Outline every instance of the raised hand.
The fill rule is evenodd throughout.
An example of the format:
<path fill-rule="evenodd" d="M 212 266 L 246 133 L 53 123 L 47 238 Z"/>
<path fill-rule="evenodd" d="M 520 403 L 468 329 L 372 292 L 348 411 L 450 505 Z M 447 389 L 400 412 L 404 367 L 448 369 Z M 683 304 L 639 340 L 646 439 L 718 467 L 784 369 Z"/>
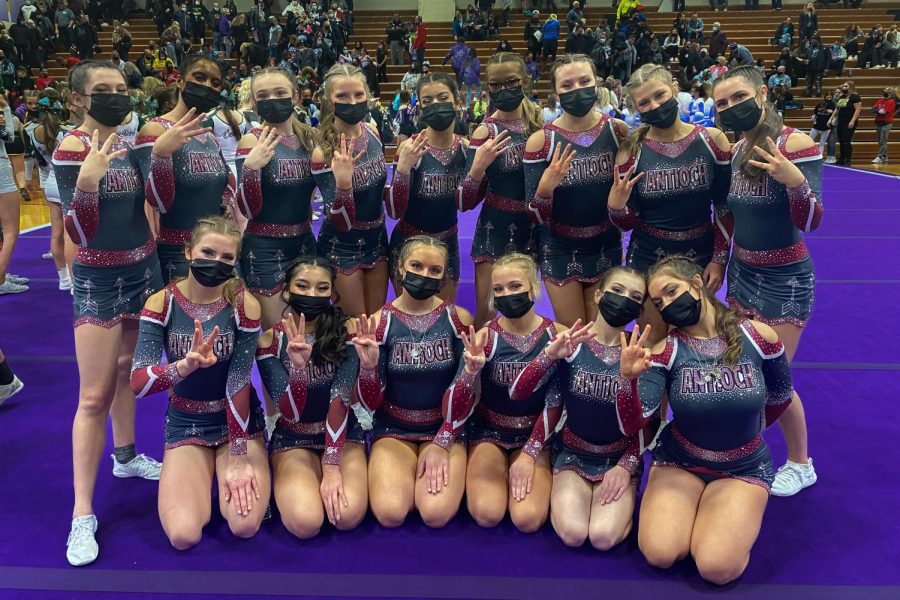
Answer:
<path fill-rule="evenodd" d="M 257 170 L 261 169 L 269 163 L 275 154 L 275 150 L 282 137 L 275 129 L 268 126 L 264 126 L 257 142 L 245 158 L 244 166 L 251 169 Z"/>
<path fill-rule="evenodd" d="M 651 351 L 647 348 L 644 345 L 652 326 L 648 324 L 645 328 L 643 333 L 638 335 L 640 327 L 638 326 L 632 331 L 630 339 L 626 339 L 625 331 L 620 333 L 621 352 L 620 363 L 620 374 L 623 379 L 628 380 L 633 380 L 639 377 L 643 373 L 650 369 L 651 363 L 650 359 L 651 355 Z"/>
<path fill-rule="evenodd" d="M 338 148 L 334 149 L 331 164 L 332 172 L 334 176 L 337 188 L 342 189 L 352 189 L 352 180 L 354 164 L 366 153 L 362 151 L 355 156 L 353 154 L 356 138 L 351 138 L 348 140 L 346 134 L 341 134 L 340 142 Z"/>
<path fill-rule="evenodd" d="M 376 337 L 377 322 L 375 315 L 369 316 L 364 314 L 356 320 L 356 335 L 352 341 L 360 361 L 360 368 L 370 370 L 377 367 L 380 350 Z"/>
<path fill-rule="evenodd" d="M 754 151 L 763 160 L 749 160 L 750 164 L 766 171 L 770 177 L 790 188 L 799 187 L 805 179 L 805 177 L 798 167 L 785 157 L 778 148 L 773 139 L 767 136 L 766 141 L 769 150 L 767 151 L 758 146 L 754 146 Z"/>
<path fill-rule="evenodd" d="M 211 131 L 210 127 L 200 127 L 200 122 L 206 117 L 205 113 L 196 114 L 196 109 L 191 108 L 184 116 L 157 138 L 153 145 L 152 151 L 155 155 L 165 158 L 172 156 L 176 151 L 180 149 L 194 137 Z"/>
<path fill-rule="evenodd" d="M 569 330 L 560 333 L 550 341 L 544 351 L 545 355 L 551 360 L 565 359 L 572 355 L 577 347 L 582 343 L 592 338 L 594 334 L 590 331 L 593 326 L 594 322 L 592 321 L 582 327 L 581 323 L 581 319 L 578 319 Z"/>
<path fill-rule="evenodd" d="M 511 465 L 509 470 L 510 490 L 511 496 L 518 502 L 523 501 L 527 495 L 532 491 L 533 479 L 535 468 L 535 460 L 529 455 L 522 451 Z"/>
<path fill-rule="evenodd" d="M 349 506 L 345 492 L 342 483 L 342 477 L 339 465 L 322 465 L 322 481 L 320 487 L 320 492 L 329 522 L 334 525 L 342 519 L 341 509 Z"/>
<path fill-rule="evenodd" d="M 306 330 L 305 317 L 302 313 L 299 318 L 299 323 L 295 324 L 294 317 L 290 315 L 282 321 L 285 333 L 288 343 L 286 349 L 288 355 L 291 361 L 293 368 L 300 371 L 305 370 L 309 363 L 312 350 L 312 346 L 306 342 Z"/>
<path fill-rule="evenodd" d="M 246 457 L 230 456 L 228 462 L 223 483 L 225 502 L 233 505 L 238 515 L 247 516 L 252 509 L 254 499 L 258 500 L 260 497 L 258 483 L 253 468 Z"/>
<path fill-rule="evenodd" d="M 602 505 L 607 505 L 619 500 L 627 489 L 631 482 L 631 474 L 623 467 L 616 465 L 606 472 L 599 487 L 598 501 Z"/>
<path fill-rule="evenodd" d="M 557 143 L 555 148 L 549 165 L 544 172 L 538 186 L 539 194 L 541 191 L 548 192 L 540 194 L 549 196 L 552 191 L 566 178 L 571 163 L 577 153 L 575 149 L 569 143 L 562 149 L 562 143 Z"/>
<path fill-rule="evenodd" d="M 486 360 L 485 353 L 485 348 L 489 334 L 485 328 L 476 333 L 474 326 L 470 325 L 468 332 L 462 331 L 461 333 L 464 350 L 463 358 L 465 362 L 465 371 L 471 375 L 474 375 L 480 372 L 484 365 Z"/>
<path fill-rule="evenodd" d="M 99 145 L 99 130 L 94 130 L 91 139 L 90 151 L 80 168 L 76 186 L 86 192 L 91 192 L 98 189 L 99 183 L 106 174 L 112 161 L 123 157 L 127 152 L 126 148 L 114 151 L 110 149 L 116 144 L 118 137 L 115 133 L 109 136 L 102 146 Z"/>
<path fill-rule="evenodd" d="M 500 155 L 510 147 L 508 145 L 512 138 L 508 136 L 509 132 L 504 130 L 494 138 L 485 140 L 475 151 L 473 162 L 470 171 L 483 174 L 486 170 L 496 159 Z"/>
<path fill-rule="evenodd" d="M 427 148 L 426 137 L 423 132 L 418 135 L 413 139 L 408 140 L 400 147 L 396 171 L 407 176 L 412 169 L 427 152 Z"/>
<path fill-rule="evenodd" d="M 641 172 L 637 176 L 633 176 L 636 165 L 632 165 L 625 173 L 620 176 L 617 171 L 613 178 L 613 184 L 608 197 L 608 207 L 615 210 L 621 210 L 625 208 L 633 187 L 639 181 L 644 177 L 645 173 Z"/>
<path fill-rule="evenodd" d="M 207 368 L 213 366 L 218 361 L 214 351 L 214 344 L 219 332 L 219 327 L 215 326 L 209 336 L 204 338 L 202 327 L 199 321 L 195 319 L 194 324 L 194 333 L 190 349 L 180 363 L 176 364 L 179 373 L 183 378 L 200 368 Z"/>

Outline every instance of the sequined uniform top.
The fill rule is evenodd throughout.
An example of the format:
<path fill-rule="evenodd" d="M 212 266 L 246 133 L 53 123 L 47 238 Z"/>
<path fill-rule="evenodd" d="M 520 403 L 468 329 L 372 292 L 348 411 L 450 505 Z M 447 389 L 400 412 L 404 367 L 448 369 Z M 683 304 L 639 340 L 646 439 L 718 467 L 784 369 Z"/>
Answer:
<path fill-rule="evenodd" d="M 144 135 L 138 137 L 135 147 L 146 183 L 146 197 L 149 204 L 160 213 L 160 232 L 159 239 L 161 243 L 179 245 L 186 243 L 192 230 L 200 218 L 222 214 L 222 207 L 233 206 L 235 190 L 235 180 L 222 155 L 214 135 L 207 133 L 193 138 L 169 158 L 162 158 L 152 153 L 152 146 L 158 137 Z M 150 122 L 162 124 L 168 130 L 175 122 L 158 116 Z"/>
<path fill-rule="evenodd" d="M 643 439 L 643 426 L 632 434 L 625 435 L 620 431 L 616 408 L 617 391 L 624 385 L 619 375 L 621 350 L 618 345 L 607 346 L 593 339 L 579 345 L 568 359 L 553 362 L 542 352 L 537 355 L 522 373 L 509 393 L 514 399 L 543 383 L 555 388 L 568 415 L 560 435 L 562 444 L 580 453 L 601 456 L 620 456 L 617 464 L 634 475 L 639 467 L 642 444 L 650 441 Z"/>
<path fill-rule="evenodd" d="M 753 443 L 765 444 L 758 439 L 763 429 L 776 421 L 791 401 L 793 392 L 790 368 L 781 342 L 769 343 L 756 329 L 751 321 L 745 319 L 740 325 L 742 352 L 734 368 L 726 365 L 720 359 L 727 345 L 724 336 L 707 340 L 689 337 L 677 330 L 668 336 L 664 351 L 651 357 L 652 367 L 637 379 L 619 387 L 617 395 L 617 408 L 620 422 L 625 434 L 634 434 L 645 425 L 659 409 L 661 400 L 666 392 L 674 417 L 671 425 L 689 444 L 713 452 L 723 452 Z"/>
<path fill-rule="evenodd" d="M 380 347 L 378 367 L 371 370 L 361 369 L 357 385 L 359 398 L 370 411 L 375 411 L 376 422 L 380 419 L 409 431 L 427 431 L 439 428 L 433 442 L 448 449 L 457 436 L 470 412 L 474 377 L 464 371 L 462 332 L 465 328 L 460 320 L 456 307 L 447 300 L 426 315 L 409 315 L 389 303 L 382 308 L 375 338 Z"/>
<path fill-rule="evenodd" d="M 561 412 L 561 399 L 557 389 L 547 385 L 546 379 L 541 385 L 533 386 L 529 393 L 513 397 L 514 385 L 520 374 L 557 333 L 552 320 L 545 318 L 534 331 L 526 335 L 515 335 L 504 330 L 500 324 L 500 316 L 487 323 L 488 339 L 485 349 L 486 362 L 480 373 L 478 381 L 478 403 L 471 421 L 477 428 L 520 434 L 527 429 L 530 434 L 522 447 L 523 451 L 536 459 L 558 423 Z M 496 436 L 500 438 L 511 439 L 506 436 Z"/>
<path fill-rule="evenodd" d="M 231 454 L 245 454 L 251 410 L 251 389 L 250 376 L 255 354 L 260 325 L 259 319 L 248 318 L 244 308 L 244 289 L 238 291 L 234 307 L 222 298 L 211 304 L 194 304 L 173 284 L 165 287 L 162 311 L 158 312 L 145 307 L 141 315 L 140 326 L 131 375 L 131 386 L 137 398 L 168 390 L 171 404 L 184 412 L 207 413 L 221 410 L 226 413 Z M 218 362 L 207 368 L 200 368 L 184 378 L 178 375 L 176 363 L 187 355 L 192 345 L 195 319 L 200 321 L 204 336 L 208 336 L 217 325 L 220 329 L 213 347 Z M 161 365 L 161 356 L 165 352 L 167 364 Z"/>
<path fill-rule="evenodd" d="M 258 348 L 256 355 L 262 381 L 272 398 L 277 399 L 281 413 L 280 420 L 289 428 L 310 429 L 315 425 L 322 425 L 325 431 L 324 464 L 340 464 L 349 421 L 349 407 L 359 368 L 358 357 L 353 347 L 349 345 L 342 361 L 337 365 L 324 361 L 312 360 L 303 371 L 299 371 L 293 367 L 287 351 L 288 342 L 283 323 L 279 322 L 272 328 L 273 336 L 272 342 L 267 348 Z M 312 346 L 315 342 L 315 333 L 307 333 L 306 342 Z"/>
<path fill-rule="evenodd" d="M 238 208 L 253 223 L 285 225 L 308 225 L 310 218 L 310 203 L 316 184 L 311 173 L 310 152 L 303 147 L 296 136 L 284 136 L 274 149 L 274 157 L 260 170 L 244 168 L 244 161 L 252 148 L 238 148 L 236 162 L 239 183 Z M 263 134 L 261 129 L 255 128 L 250 132 L 258 138 Z"/>
<path fill-rule="evenodd" d="M 504 198 L 521 204 L 520 210 L 524 212 L 526 199 L 525 182 L 523 166 L 524 151 L 527 138 L 524 120 L 507 121 L 489 116 L 482 121 L 489 131 L 486 139 L 472 139 L 466 157 L 465 174 L 457 193 L 457 203 L 460 210 L 473 210 L 486 196 Z M 508 132 L 506 136 L 509 140 L 503 153 L 499 155 L 487 169 L 481 182 L 476 182 L 468 177 L 477 149 L 487 141 L 495 138 L 504 131 Z"/>
<path fill-rule="evenodd" d="M 57 147 L 52 158 L 64 214 L 66 230 L 72 241 L 80 247 L 79 255 L 87 259 L 86 249 L 99 250 L 135 250 L 135 259 L 128 264 L 139 262 L 146 254 L 147 246 L 152 253 L 154 246 L 150 228 L 144 209 L 144 183 L 134 150 L 124 140 L 118 140 L 113 150 L 128 149 L 126 154 L 111 161 L 109 168 L 99 183 L 99 192 L 85 192 L 75 188 L 79 172 L 90 151 L 91 135 L 75 128 L 64 139 L 77 138 L 83 146 L 79 151 L 61 151 L 62 141 Z"/>
<path fill-rule="evenodd" d="M 409 175 L 404 175 L 395 171 L 391 186 L 385 190 L 385 206 L 389 217 L 400 221 L 422 232 L 433 234 L 444 232 L 456 226 L 457 217 L 456 192 L 461 180 L 466 161 L 464 140 L 462 136 L 455 135 L 453 145 L 448 149 L 441 149 L 426 145 L 427 151 L 411 170 Z M 412 143 L 417 136 L 413 136 L 407 143 Z"/>
<path fill-rule="evenodd" d="M 610 219 L 622 230 L 634 230 L 629 243 L 628 264 L 644 271 L 665 254 L 678 253 L 690 255 L 704 267 L 711 261 L 725 266 L 728 261 L 732 223 L 727 203 L 731 175 L 730 154 L 720 149 L 705 127 L 697 125 L 687 136 L 674 142 L 664 142 L 645 138 L 637 154 L 618 167 L 620 175 L 636 164 L 634 174 L 645 174 L 633 188 L 626 207 L 621 210 L 610 209 Z M 710 216 L 711 203 L 713 207 L 713 220 Z"/>

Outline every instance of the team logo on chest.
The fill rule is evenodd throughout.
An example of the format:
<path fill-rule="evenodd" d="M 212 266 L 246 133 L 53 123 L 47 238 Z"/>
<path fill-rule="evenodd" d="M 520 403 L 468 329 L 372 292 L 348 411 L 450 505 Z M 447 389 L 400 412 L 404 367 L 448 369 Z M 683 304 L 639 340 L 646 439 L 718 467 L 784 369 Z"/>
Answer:
<path fill-rule="evenodd" d="M 522 371 L 529 363 L 527 362 L 520 362 L 492 361 L 492 371 L 491 375 L 493 382 L 499 385 L 511 385 Z"/>
<path fill-rule="evenodd" d="M 579 181 L 583 182 L 594 180 L 594 181 L 611 179 L 613 164 L 613 153 L 605 152 L 599 154 L 582 158 L 575 158 L 571 163 L 567 174 L 564 181 L 568 183 Z"/>
<path fill-rule="evenodd" d="M 191 173 L 196 174 L 214 173 L 217 174 L 225 172 L 227 168 L 219 155 L 203 152 L 188 152 L 188 166 Z"/>
<path fill-rule="evenodd" d="M 167 352 L 170 357 L 184 357 L 190 350 L 193 340 L 193 332 L 189 333 L 176 333 L 172 332 L 169 336 L 168 341 L 168 348 Z M 214 353 L 217 357 L 226 357 L 231 355 L 233 348 L 234 340 L 234 336 L 232 332 L 220 333 L 216 338 L 213 349 Z"/>
<path fill-rule="evenodd" d="M 707 188 L 709 184 L 708 166 L 705 162 L 699 161 L 692 164 L 670 168 L 646 170 L 643 183 L 643 193 L 661 193 L 696 188 Z"/>
<path fill-rule="evenodd" d="M 110 168 L 105 176 L 103 190 L 104 192 L 116 194 L 121 193 L 130 193 L 135 191 L 140 188 L 140 183 L 137 172 L 133 169 L 116 169 Z"/>
<path fill-rule="evenodd" d="M 376 182 L 386 177 L 385 163 L 383 157 L 379 160 L 371 160 L 356 166 L 353 173 L 353 183 L 354 189 L 365 189 L 372 186 Z"/>
<path fill-rule="evenodd" d="M 400 341 L 393 344 L 390 360 L 392 364 L 400 366 L 408 365 L 419 366 L 454 360 L 454 355 L 449 338 L 444 337 L 432 340 L 425 340 L 421 342 L 412 342 Z"/>
<path fill-rule="evenodd" d="M 283 158 L 277 160 L 277 167 L 278 179 L 281 181 L 300 181 L 311 177 L 310 160 Z"/>
<path fill-rule="evenodd" d="M 571 392 L 593 398 L 604 400 L 610 399 L 614 400 L 619 388 L 619 380 L 617 376 L 600 373 L 591 372 L 579 369 L 572 380 L 571 387 Z"/>
<path fill-rule="evenodd" d="M 509 144 L 501 156 L 503 159 L 502 165 L 504 170 L 515 170 L 521 167 L 524 153 L 524 143 L 519 143 L 515 144 Z"/>
<path fill-rule="evenodd" d="M 766 198 L 768 195 L 768 176 L 763 176 L 757 181 L 751 181 L 739 171 L 734 171 L 732 175 L 730 189 L 730 194 L 736 196 L 743 197 Z"/>
<path fill-rule="evenodd" d="M 316 362 L 310 362 L 308 369 L 310 383 L 314 385 L 320 383 L 330 384 L 330 383 L 334 378 L 335 372 L 335 368 L 333 364 L 329 363 L 320 364 Z"/>
<path fill-rule="evenodd" d="M 461 178 L 461 173 L 457 171 L 452 173 L 422 173 L 419 179 L 418 193 L 427 196 L 444 196 L 454 194 Z"/>
<path fill-rule="evenodd" d="M 681 394 L 702 394 L 728 392 L 739 390 L 752 389 L 757 385 L 756 372 L 752 363 L 744 362 L 731 367 L 725 365 L 716 367 L 715 376 L 709 377 L 709 368 L 700 368 L 686 367 L 681 370 Z"/>

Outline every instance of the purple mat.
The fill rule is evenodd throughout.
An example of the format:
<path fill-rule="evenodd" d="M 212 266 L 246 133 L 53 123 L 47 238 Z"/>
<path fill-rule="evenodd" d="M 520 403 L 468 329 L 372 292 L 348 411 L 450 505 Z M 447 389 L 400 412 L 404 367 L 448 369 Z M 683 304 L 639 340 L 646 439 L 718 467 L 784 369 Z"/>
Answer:
<path fill-rule="evenodd" d="M 157 519 L 156 483 L 112 478 L 110 459 L 103 460 L 94 507 L 100 519 L 101 558 L 89 569 L 69 569 L 63 555 L 71 508 L 70 428 L 78 394 L 69 296 L 56 290 L 52 264 L 39 258 L 49 242 L 46 229 L 23 235 L 16 250 L 13 272 L 34 278 L 31 293 L 0 297 L 3 320 L 0 344 L 27 390 L 0 408 L 0 421 L 6 425 L 0 444 L 6 490 L 0 499 L 0 598 L 122 598 L 127 590 L 151 599 L 226 596 L 235 598 L 288 595 L 364 597 L 508 598 L 595 596 L 599 591 L 684 597 L 711 592 L 689 560 L 664 573 L 646 565 L 636 547 L 635 535 L 610 553 L 565 548 L 548 525 L 534 535 L 518 533 L 507 520 L 493 531 L 479 528 L 464 511 L 443 530 L 429 530 L 415 514 L 399 530 L 383 530 L 370 515 L 355 532 L 341 534 L 327 526 L 317 538 L 303 542 L 292 537 L 276 520 L 248 542 L 233 538 L 216 513 L 199 546 L 181 554 L 170 548 Z M 793 499 L 772 499 L 748 569 L 736 588 L 747 597 L 900 597 L 900 587 L 819 587 L 824 586 L 897 586 L 900 582 L 898 556 L 900 485 L 894 476 L 896 452 L 888 444 L 900 436 L 894 391 L 900 388 L 900 362 L 886 352 L 897 325 L 882 307 L 894 305 L 900 289 L 900 237 L 893 237 L 900 225 L 900 210 L 885 210 L 900 190 L 900 180 L 830 168 L 825 170 L 826 210 L 821 234 L 807 237 L 818 269 L 817 307 L 796 360 L 795 382 L 807 408 L 811 449 L 821 481 Z M 159 395 L 138 403 L 137 449 L 158 457 L 162 455 L 164 398 Z M 473 269 L 467 256 L 476 214 L 468 213 L 461 217 L 462 282 L 459 303 L 472 309 Z M 766 435 L 778 465 L 784 460 L 784 445 L 775 429 Z M 545 314 L 552 314 L 545 297 L 539 306 Z"/>

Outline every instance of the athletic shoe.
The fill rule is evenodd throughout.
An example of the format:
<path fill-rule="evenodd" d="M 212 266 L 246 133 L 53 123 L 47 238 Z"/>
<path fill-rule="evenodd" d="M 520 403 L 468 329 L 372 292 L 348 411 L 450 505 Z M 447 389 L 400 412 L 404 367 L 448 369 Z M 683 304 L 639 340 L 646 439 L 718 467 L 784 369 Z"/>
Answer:
<path fill-rule="evenodd" d="M 789 460 L 781 467 L 777 471 L 771 490 L 771 496 L 787 497 L 792 496 L 804 489 L 816 483 L 817 477 L 811 457 L 806 465 L 796 463 Z"/>
<path fill-rule="evenodd" d="M 71 279 L 68 278 L 64 279 L 60 279 L 58 289 L 61 291 L 68 291 L 72 290 L 72 284 Z"/>
<path fill-rule="evenodd" d="M 25 188 L 20 188 L 20 194 L 24 201 L 31 201 L 31 197 L 27 189 Z"/>
<path fill-rule="evenodd" d="M 882 159 L 879 157 L 877 157 L 871 161 L 871 164 L 875 164 L 877 165 L 882 164 Z"/>
<path fill-rule="evenodd" d="M 836 164 L 836 158 L 834 157 L 829 157 L 825 160 L 825 164 Z"/>
<path fill-rule="evenodd" d="M 91 514 L 86 516 L 73 518 L 70 533 L 66 544 L 68 548 L 66 555 L 68 562 L 73 566 L 83 566 L 91 563 L 98 557 L 99 549 L 95 536 L 98 527 L 98 523 L 95 515 Z"/>
<path fill-rule="evenodd" d="M 6 278 L 7 281 L 11 281 L 17 284 L 21 285 L 25 285 L 29 283 L 30 279 L 28 278 L 9 273 L 7 273 Z"/>
<path fill-rule="evenodd" d="M 15 374 L 11 383 L 4 385 L 0 385 L 0 404 L 1 404 L 11 397 L 18 393 L 24 388 L 24 384 Z"/>
<path fill-rule="evenodd" d="M 44 253 L 43 252 L 42 257 L 43 259 L 48 260 L 52 259 L 53 257 L 52 253 L 49 251 Z"/>
<path fill-rule="evenodd" d="M 7 294 L 13 294 L 25 292 L 29 290 L 28 286 L 15 283 L 10 279 L 8 277 L 5 283 L 0 284 L 0 295 Z"/>
<path fill-rule="evenodd" d="M 110 455 L 114 462 L 113 475 L 119 478 L 130 478 L 137 477 L 149 480 L 159 480 L 160 476 L 161 464 L 155 460 L 143 454 L 138 454 L 134 459 L 124 464 L 120 463 L 115 459 L 115 455 Z"/>

